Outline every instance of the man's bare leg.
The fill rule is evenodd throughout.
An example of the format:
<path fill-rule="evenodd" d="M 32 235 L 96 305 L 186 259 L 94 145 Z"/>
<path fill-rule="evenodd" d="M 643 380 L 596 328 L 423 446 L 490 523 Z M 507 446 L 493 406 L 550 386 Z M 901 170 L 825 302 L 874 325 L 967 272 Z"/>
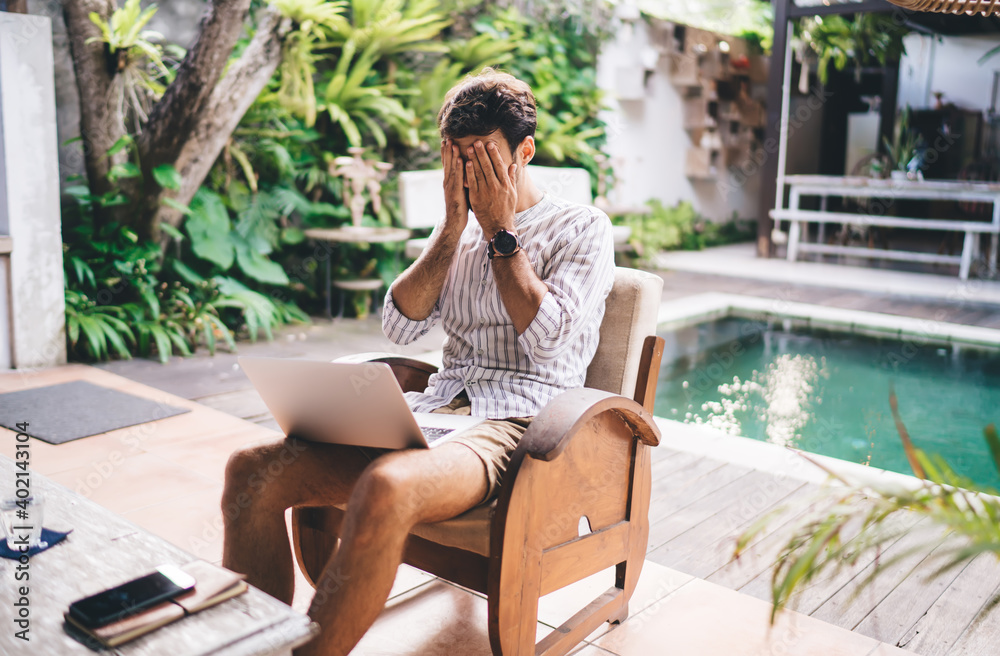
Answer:
<path fill-rule="evenodd" d="M 292 603 L 294 588 L 293 563 L 285 521 L 285 509 L 294 506 L 311 505 L 315 506 L 341 503 L 347 500 L 356 481 L 370 461 L 355 447 L 314 443 L 289 438 L 263 445 L 247 447 L 234 453 L 227 464 L 222 502 L 224 525 L 223 566 L 246 575 L 248 582 L 286 603 Z"/>
<path fill-rule="evenodd" d="M 321 626 L 321 635 L 294 652 L 298 656 L 342 656 L 350 652 L 375 620 L 385 604 L 402 557 L 404 543 L 409 530 L 418 523 L 440 521 L 458 515 L 479 503 L 487 492 L 485 469 L 479 457 L 462 444 L 446 444 L 432 450 L 409 450 L 390 453 L 379 458 L 363 473 L 351 495 L 341 535 L 341 545 L 321 575 L 308 615 Z"/>

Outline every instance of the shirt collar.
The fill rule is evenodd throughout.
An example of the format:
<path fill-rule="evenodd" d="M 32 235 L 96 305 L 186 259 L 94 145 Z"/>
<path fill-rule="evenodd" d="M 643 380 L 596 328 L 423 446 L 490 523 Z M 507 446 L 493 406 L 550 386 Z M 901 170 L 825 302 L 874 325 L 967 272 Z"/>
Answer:
<path fill-rule="evenodd" d="M 519 227 L 540 213 L 550 202 L 550 198 L 547 192 L 542 192 L 542 196 L 538 202 L 523 211 L 516 213 L 514 218 L 515 228 Z"/>

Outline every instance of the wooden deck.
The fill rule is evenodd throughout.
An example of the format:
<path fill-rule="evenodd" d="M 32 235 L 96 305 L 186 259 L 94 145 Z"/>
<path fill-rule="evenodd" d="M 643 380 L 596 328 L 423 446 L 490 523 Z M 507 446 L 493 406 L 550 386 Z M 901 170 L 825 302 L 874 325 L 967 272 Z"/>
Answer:
<path fill-rule="evenodd" d="M 770 602 L 770 567 L 783 543 L 780 528 L 806 510 L 805 503 L 821 490 L 815 485 L 707 457 L 661 447 L 654 450 L 650 540 L 646 559 Z M 927 546 L 884 569 L 873 584 L 858 593 L 857 585 L 873 567 L 874 556 L 809 585 L 792 605 L 795 610 L 841 627 L 926 656 L 984 656 L 997 653 L 1000 642 L 1000 563 L 992 556 L 982 557 L 937 579 L 928 581 L 925 576 L 939 567 L 932 559 L 932 546 Z M 731 559 L 736 537 L 762 515 L 784 504 L 793 510 L 774 523 L 772 530 L 751 545 L 738 562 Z M 918 545 L 932 544 L 942 534 L 939 528 L 911 520 L 913 527 L 879 556 L 885 561 Z"/>
<path fill-rule="evenodd" d="M 811 497 L 819 486 L 709 457 L 661 447 L 654 450 L 648 560 L 764 600 L 770 600 L 770 567 L 780 546 L 777 530 L 759 540 L 735 563 L 730 558 L 736 537 L 761 515 L 781 505 Z M 988 656 L 1000 651 L 1000 563 L 993 557 L 983 557 L 934 581 L 928 581 L 930 549 L 909 555 L 881 574 L 877 582 L 853 599 L 857 585 L 874 562 L 861 562 L 809 587 L 792 606 L 802 613 L 926 656 Z M 664 272 L 664 300 L 713 290 L 1000 329 L 1000 307 L 963 302 L 949 303 L 679 272 Z M 255 391 L 235 365 L 235 355 L 221 354 L 213 358 L 174 359 L 168 366 L 146 361 L 115 362 L 103 367 L 116 373 L 266 427 L 277 428 Z M 343 321 L 288 331 L 269 344 L 241 345 L 241 353 L 326 359 L 363 351 L 390 350 L 413 353 L 440 347 L 442 332 L 434 334 L 401 351 L 382 338 L 376 318 L 363 322 Z M 881 555 L 887 559 L 926 538 L 931 529 L 919 523 Z"/>

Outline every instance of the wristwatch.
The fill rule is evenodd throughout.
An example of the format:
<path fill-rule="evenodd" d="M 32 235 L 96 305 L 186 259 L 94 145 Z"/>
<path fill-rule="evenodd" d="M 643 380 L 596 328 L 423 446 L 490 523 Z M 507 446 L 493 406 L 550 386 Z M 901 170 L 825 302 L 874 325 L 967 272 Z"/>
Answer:
<path fill-rule="evenodd" d="M 505 258 L 512 256 L 521 250 L 521 246 L 517 234 L 501 228 L 489 241 L 487 247 L 487 253 L 490 260 L 496 257 Z"/>

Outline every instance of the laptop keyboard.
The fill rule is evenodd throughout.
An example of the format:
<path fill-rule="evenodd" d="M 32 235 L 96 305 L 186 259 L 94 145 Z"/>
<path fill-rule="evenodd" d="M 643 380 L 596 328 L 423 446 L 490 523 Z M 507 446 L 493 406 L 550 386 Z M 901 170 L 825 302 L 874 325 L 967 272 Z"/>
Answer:
<path fill-rule="evenodd" d="M 441 438 L 453 432 L 454 429 L 434 427 L 421 427 L 421 431 L 428 443 L 431 444 Z"/>

